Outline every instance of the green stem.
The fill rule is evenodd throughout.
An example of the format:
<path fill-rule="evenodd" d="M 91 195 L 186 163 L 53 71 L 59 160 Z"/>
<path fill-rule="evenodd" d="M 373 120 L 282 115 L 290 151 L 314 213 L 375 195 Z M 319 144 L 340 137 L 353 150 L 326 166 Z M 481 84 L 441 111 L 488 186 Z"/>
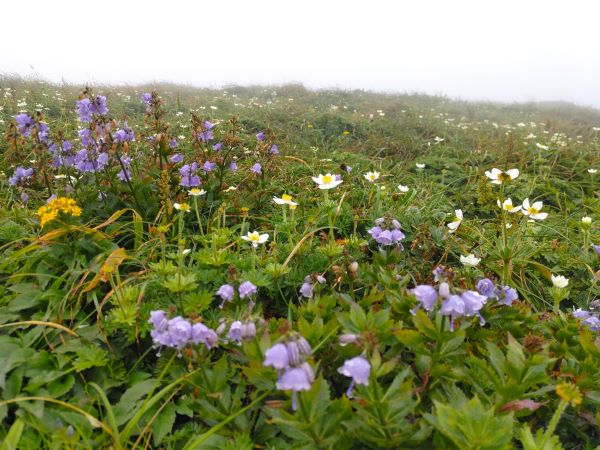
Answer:
<path fill-rule="evenodd" d="M 568 404 L 567 400 L 561 400 L 561 402 L 556 410 L 546 431 L 544 434 L 544 437 L 540 446 L 541 448 L 545 448 L 545 446 L 548 441 L 553 435 L 557 425 Z"/>

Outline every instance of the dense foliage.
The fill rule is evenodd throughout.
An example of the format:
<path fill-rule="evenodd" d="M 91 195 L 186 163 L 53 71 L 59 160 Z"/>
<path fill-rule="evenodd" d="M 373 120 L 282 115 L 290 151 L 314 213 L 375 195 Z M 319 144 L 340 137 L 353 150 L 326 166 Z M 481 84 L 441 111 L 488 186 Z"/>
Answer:
<path fill-rule="evenodd" d="M 6 78 L 0 81 L 0 352 L 0 448 L 331 449 L 391 448 L 498 449 L 592 449 L 600 445 L 600 235 L 599 222 L 600 113 L 566 105 L 501 105 L 454 102 L 443 98 L 332 91 L 310 92 L 299 86 L 205 90 L 173 86 L 81 88 Z"/>

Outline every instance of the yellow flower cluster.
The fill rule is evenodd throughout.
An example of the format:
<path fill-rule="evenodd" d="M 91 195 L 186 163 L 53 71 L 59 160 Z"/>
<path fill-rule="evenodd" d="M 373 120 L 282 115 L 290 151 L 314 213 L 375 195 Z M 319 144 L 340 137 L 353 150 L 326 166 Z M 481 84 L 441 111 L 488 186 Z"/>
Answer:
<path fill-rule="evenodd" d="M 39 208 L 37 212 L 40 219 L 40 224 L 42 228 L 49 222 L 55 220 L 60 212 L 74 216 L 80 216 L 81 212 L 81 208 L 76 203 L 73 199 L 65 197 L 58 197 L 51 200 L 45 205 Z"/>

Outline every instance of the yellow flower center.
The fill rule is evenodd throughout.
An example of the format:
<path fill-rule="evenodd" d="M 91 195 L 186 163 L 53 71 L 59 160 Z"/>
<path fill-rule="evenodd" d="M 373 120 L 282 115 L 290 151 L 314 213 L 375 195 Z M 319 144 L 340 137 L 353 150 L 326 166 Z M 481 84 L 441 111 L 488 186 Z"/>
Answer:
<path fill-rule="evenodd" d="M 506 181 L 511 180 L 511 176 L 508 174 L 503 172 L 499 174 L 498 175 L 498 180 L 502 182 Z"/>
<path fill-rule="evenodd" d="M 256 232 L 249 234 L 249 239 L 254 242 L 259 242 L 260 238 L 259 234 Z"/>
<path fill-rule="evenodd" d="M 505 208 L 508 212 L 509 211 L 513 209 L 513 205 L 509 204 L 505 204 Z"/>
<path fill-rule="evenodd" d="M 375 180 L 375 176 L 376 175 L 372 174 L 368 177 L 373 181 Z"/>
<path fill-rule="evenodd" d="M 192 195 L 199 195 L 201 191 L 201 190 L 197 188 L 193 188 L 188 192 Z"/>
<path fill-rule="evenodd" d="M 292 201 L 292 196 L 287 194 L 283 194 L 282 196 L 282 200 L 285 202 L 289 202 Z"/>
<path fill-rule="evenodd" d="M 531 208 L 528 208 L 528 212 L 531 214 L 536 214 L 540 211 L 533 207 L 529 207 Z"/>
<path fill-rule="evenodd" d="M 326 175 L 324 176 L 323 176 L 322 180 L 324 184 L 328 184 L 332 182 L 333 181 L 333 177 L 330 175 Z"/>

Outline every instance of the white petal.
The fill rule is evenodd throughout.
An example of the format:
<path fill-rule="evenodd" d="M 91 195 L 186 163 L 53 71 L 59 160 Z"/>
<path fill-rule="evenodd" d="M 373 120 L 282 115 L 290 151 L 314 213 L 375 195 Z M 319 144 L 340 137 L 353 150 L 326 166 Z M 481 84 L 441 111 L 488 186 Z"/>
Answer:
<path fill-rule="evenodd" d="M 510 179 L 516 179 L 519 175 L 519 170 L 515 168 L 516 169 L 510 169 L 505 172 L 512 178 Z"/>

